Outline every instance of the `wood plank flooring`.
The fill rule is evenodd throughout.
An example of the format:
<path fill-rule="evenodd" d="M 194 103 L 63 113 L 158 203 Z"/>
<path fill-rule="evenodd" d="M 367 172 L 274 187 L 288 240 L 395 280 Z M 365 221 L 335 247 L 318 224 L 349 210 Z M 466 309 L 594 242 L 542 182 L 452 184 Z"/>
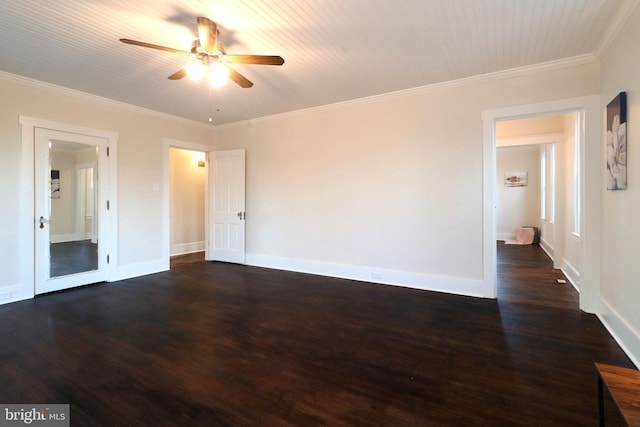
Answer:
<path fill-rule="evenodd" d="M 189 264 L 200 262 L 204 262 L 205 258 L 205 254 L 203 250 L 199 252 L 196 252 L 182 255 L 172 256 L 170 259 L 170 268 L 173 269 L 184 265 Z"/>
<path fill-rule="evenodd" d="M 626 367 L 634 367 L 595 316 L 579 312 L 577 294 L 570 285 L 557 285 L 551 263 L 537 246 L 517 247 L 498 245 L 499 299 L 489 300 L 200 260 L 175 264 L 170 272 L 41 296 L 33 300 L 0 306 L 0 403 L 71 403 L 71 426 L 577 426 L 597 425 L 596 361 Z M 619 423 L 621 418 L 612 410 L 607 425 Z"/>

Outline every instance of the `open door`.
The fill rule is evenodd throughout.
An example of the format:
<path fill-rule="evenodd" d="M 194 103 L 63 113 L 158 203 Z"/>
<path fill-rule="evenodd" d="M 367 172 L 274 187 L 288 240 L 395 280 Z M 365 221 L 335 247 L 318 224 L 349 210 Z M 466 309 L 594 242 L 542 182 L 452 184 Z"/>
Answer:
<path fill-rule="evenodd" d="M 240 263 L 245 263 L 245 150 L 232 150 L 228 151 L 213 151 L 209 153 L 209 177 L 208 196 L 209 200 L 208 217 L 208 242 L 206 246 L 205 255 L 206 260 Z"/>

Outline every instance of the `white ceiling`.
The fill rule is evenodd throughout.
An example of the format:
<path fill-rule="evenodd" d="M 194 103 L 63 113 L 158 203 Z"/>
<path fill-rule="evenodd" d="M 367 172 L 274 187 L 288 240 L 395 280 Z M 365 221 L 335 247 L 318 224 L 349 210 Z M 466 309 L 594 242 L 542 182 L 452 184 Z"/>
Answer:
<path fill-rule="evenodd" d="M 283 0 L 257 1 L 223 0 L 202 1 L 136 0 L 49 0 L 27 1 L 0 0 L 0 71 L 10 73 L 205 123 L 212 113 L 214 124 L 222 124 L 339 102 L 551 61 L 600 53 L 638 0 Z M 184 66 L 189 59 L 179 55 L 120 43 L 118 38 L 128 38 L 188 50 L 196 36 L 196 16 L 205 16 L 218 23 L 221 38 L 230 54 L 281 55 L 285 60 L 284 66 L 236 65 L 235 69 L 254 82 L 253 88 L 243 89 L 231 82 L 221 89 L 209 89 L 205 82 L 195 83 L 187 79 L 171 82 L 167 77 Z"/>

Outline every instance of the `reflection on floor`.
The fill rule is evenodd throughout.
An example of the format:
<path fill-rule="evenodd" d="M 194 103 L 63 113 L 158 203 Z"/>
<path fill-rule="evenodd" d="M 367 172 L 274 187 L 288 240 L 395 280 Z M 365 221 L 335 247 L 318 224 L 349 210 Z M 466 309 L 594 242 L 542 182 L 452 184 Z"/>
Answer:
<path fill-rule="evenodd" d="M 170 267 L 171 269 L 185 265 L 194 263 L 203 262 L 205 255 L 205 251 L 198 251 L 200 252 L 188 253 L 190 254 L 177 255 L 171 256 L 170 261 Z"/>
<path fill-rule="evenodd" d="M 50 277 L 57 277 L 82 272 L 96 270 L 98 269 L 98 244 L 91 243 L 90 239 L 89 240 L 76 241 L 50 244 Z"/>

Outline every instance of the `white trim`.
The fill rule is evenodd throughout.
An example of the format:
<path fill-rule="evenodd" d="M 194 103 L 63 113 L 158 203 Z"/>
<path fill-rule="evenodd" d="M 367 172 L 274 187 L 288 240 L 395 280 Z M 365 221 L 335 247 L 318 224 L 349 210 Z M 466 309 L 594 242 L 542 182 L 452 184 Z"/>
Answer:
<path fill-rule="evenodd" d="M 15 286 L 16 290 L 11 299 L 0 303 L 9 302 L 33 298 L 35 294 L 35 279 L 34 264 L 35 260 L 34 199 L 34 145 L 35 129 L 39 128 L 92 136 L 107 139 L 110 151 L 108 166 L 108 192 L 107 197 L 110 201 L 110 214 L 108 219 L 107 232 L 108 239 L 105 243 L 105 254 L 110 254 L 110 263 L 105 267 L 106 281 L 111 281 L 113 268 L 117 263 L 118 232 L 117 223 L 117 149 L 118 133 L 109 131 L 79 126 L 20 115 L 19 120 L 21 127 L 21 156 L 22 160 L 21 169 L 20 218 L 19 226 L 21 239 L 19 243 L 20 259 L 20 284 Z"/>
<path fill-rule="evenodd" d="M 493 81 L 547 71 L 565 68 L 598 62 L 598 58 L 592 53 L 578 56 L 505 70 L 459 79 L 436 83 L 428 85 L 361 98 L 277 114 L 241 121 L 213 126 L 214 130 L 249 126 L 253 123 L 276 120 L 349 108 L 358 105 L 364 105 L 417 95 L 445 89 L 465 86 L 489 81 Z"/>
<path fill-rule="evenodd" d="M 60 234 L 50 235 L 50 239 L 51 243 L 59 243 L 75 241 L 77 240 L 75 232 L 71 234 Z"/>
<path fill-rule="evenodd" d="M 601 298 L 600 300 L 598 317 L 602 323 L 633 363 L 636 367 L 640 369 L 640 331 L 636 330 L 633 325 L 620 315 L 605 299 Z"/>
<path fill-rule="evenodd" d="M 84 100 L 110 106 L 117 108 L 170 120 L 204 128 L 211 129 L 212 125 L 161 112 L 115 100 L 65 87 L 2 71 L 0 71 L 0 80 L 16 83 L 39 89 L 49 90 L 61 94 L 75 97 Z"/>
<path fill-rule="evenodd" d="M 211 151 L 215 149 L 213 146 L 163 137 L 161 142 L 162 146 L 163 183 L 162 192 L 162 229 L 161 233 L 162 259 L 169 270 L 170 266 L 170 257 L 172 253 L 170 238 L 171 229 L 170 210 L 170 167 L 169 152 L 170 148 L 182 149 L 203 152 L 207 155 Z M 208 179 L 209 173 L 205 169 L 205 238 L 204 247 L 207 247 L 208 235 Z M 208 168 L 208 159 L 207 159 L 205 168 Z"/>
<path fill-rule="evenodd" d="M 606 51 L 611 45 L 632 14 L 637 5 L 640 0 L 624 0 L 622 4 L 619 8 L 616 15 L 604 34 L 595 50 L 595 53 L 598 58 L 602 58 L 602 57 Z"/>
<path fill-rule="evenodd" d="M 180 244 L 172 245 L 171 250 L 171 256 L 181 255 L 205 251 L 205 241 L 198 241 L 200 242 L 184 243 Z"/>
<path fill-rule="evenodd" d="M 0 289 L 0 305 L 24 300 L 32 298 L 34 296 L 29 294 L 24 292 L 25 286 L 26 285 L 18 283 L 13 285 L 3 286 Z"/>
<path fill-rule="evenodd" d="M 112 274 L 112 281 L 119 281 L 146 275 L 153 274 L 169 270 L 169 260 L 160 259 L 152 261 L 136 263 L 118 266 L 116 270 Z"/>
<path fill-rule="evenodd" d="M 600 190 L 602 154 L 601 142 L 602 114 L 599 95 L 587 96 L 483 111 L 481 115 L 483 122 L 483 277 L 485 296 L 493 298 L 497 297 L 496 268 L 496 222 L 495 202 L 496 198 L 495 169 L 495 125 L 497 121 L 516 119 L 576 111 L 580 111 L 583 119 L 584 132 L 581 139 L 580 161 L 583 172 L 580 176 L 581 210 L 583 217 L 580 251 L 581 278 L 580 307 L 585 312 L 596 313 L 599 293 L 600 265 L 600 234 L 601 202 Z"/>
<path fill-rule="evenodd" d="M 566 259 L 562 259 L 562 266 L 561 270 L 576 290 L 576 291 L 580 292 L 580 274 L 578 270 Z"/>
<path fill-rule="evenodd" d="M 11 300 L 1 302 L 10 302 L 33 298 L 35 294 L 35 270 L 34 266 L 35 252 L 35 220 L 34 213 L 35 209 L 34 178 L 34 154 L 35 123 L 31 123 L 29 118 L 20 116 L 21 130 L 21 181 L 22 185 L 19 197 L 20 208 L 19 235 L 18 249 L 20 254 L 20 283 L 15 286 L 15 291 Z"/>
<path fill-rule="evenodd" d="M 541 237 L 540 240 L 539 245 L 546 253 L 552 261 L 555 259 L 554 252 L 554 247 L 549 244 L 548 241 Z"/>
<path fill-rule="evenodd" d="M 477 297 L 482 297 L 482 282 L 479 280 L 449 276 L 441 276 L 395 270 L 384 269 L 368 266 L 360 266 L 294 258 L 272 256 L 268 255 L 246 253 L 246 265 L 326 276 L 367 282 L 440 292 Z"/>
<path fill-rule="evenodd" d="M 516 233 L 496 233 L 496 240 L 512 240 L 516 238 Z"/>
<path fill-rule="evenodd" d="M 2 302 L 5 301 L 7 302 L 12 300 L 12 296 L 13 296 L 12 292 L 3 288 L 0 292 L 0 303 L 4 303 Z"/>

